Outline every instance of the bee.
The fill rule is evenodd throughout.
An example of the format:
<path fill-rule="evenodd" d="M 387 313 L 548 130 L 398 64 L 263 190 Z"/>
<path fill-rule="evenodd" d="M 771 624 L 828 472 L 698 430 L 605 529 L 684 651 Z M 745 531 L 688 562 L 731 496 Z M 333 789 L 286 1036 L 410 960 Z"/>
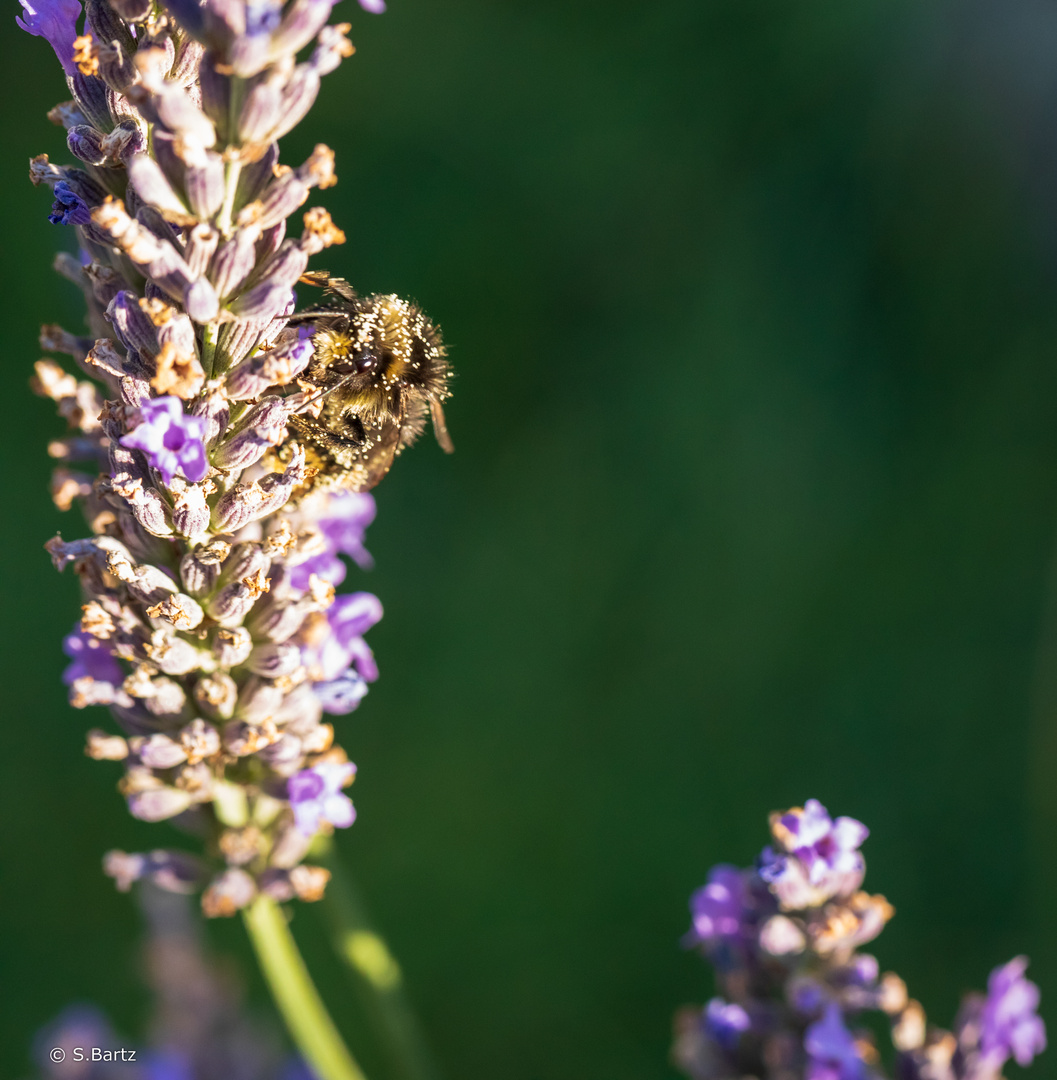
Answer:
<path fill-rule="evenodd" d="M 305 448 L 308 466 L 315 471 L 309 486 L 364 491 L 373 488 L 388 472 L 394 459 L 422 433 L 429 414 L 438 443 L 449 454 L 454 448 L 446 426 L 442 404 L 450 395 L 448 384 L 451 373 L 439 330 L 416 305 L 393 295 L 379 294 L 361 297 L 343 280 L 320 272 L 303 276 L 305 283 L 325 286 L 324 303 L 317 309 L 297 314 L 289 321 L 311 325 L 314 355 L 298 383 L 319 412 L 292 416 L 288 422 L 293 437 Z"/>

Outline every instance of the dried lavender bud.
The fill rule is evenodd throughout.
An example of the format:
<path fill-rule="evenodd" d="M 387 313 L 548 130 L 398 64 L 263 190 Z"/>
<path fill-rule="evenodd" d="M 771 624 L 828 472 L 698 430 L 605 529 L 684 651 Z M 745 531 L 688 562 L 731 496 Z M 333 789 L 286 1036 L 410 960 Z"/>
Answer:
<path fill-rule="evenodd" d="M 188 593 L 199 599 L 212 590 L 219 578 L 221 565 L 230 553 L 230 544 L 216 538 L 205 543 L 197 546 L 183 555 L 180 565 L 181 578 Z"/>
<path fill-rule="evenodd" d="M 252 407 L 246 416 L 217 449 L 212 456 L 213 463 L 217 468 L 242 470 L 255 463 L 270 449 L 278 445 L 287 435 L 286 424 L 293 410 L 291 404 L 283 398 L 269 397 Z"/>
<path fill-rule="evenodd" d="M 241 626 L 231 628 L 219 627 L 211 635 L 212 639 L 211 648 L 218 663 L 227 668 L 237 667 L 244 663 L 252 648 L 252 639 L 248 630 Z"/>
<path fill-rule="evenodd" d="M 206 758 L 211 758 L 220 752 L 220 735 L 213 726 L 200 719 L 196 719 L 179 731 L 179 741 L 186 755 L 189 764 L 194 765 Z M 199 700 L 199 687 L 203 680 L 199 680 L 195 689 L 195 701 Z M 235 683 L 228 676 L 224 676 L 233 688 Z"/>
<path fill-rule="evenodd" d="M 268 643 L 255 647 L 247 662 L 249 669 L 256 674 L 273 679 L 292 674 L 301 667 L 301 651 L 299 646 L 287 643 L 283 644 Z"/>
<path fill-rule="evenodd" d="M 183 762 L 188 758 L 186 752 L 181 745 L 164 734 L 157 733 L 147 738 L 138 735 L 129 741 L 129 748 L 138 760 L 151 769 L 170 769 Z"/>
<path fill-rule="evenodd" d="M 204 713 L 214 719 L 230 719 L 233 715 L 238 695 L 238 685 L 232 677 L 224 672 L 217 672 L 200 678 L 195 684 L 194 693 L 195 702 Z"/>
<path fill-rule="evenodd" d="M 159 786 L 158 787 L 132 793 L 128 797 L 128 808 L 133 817 L 146 822 L 156 822 L 172 818 L 188 809 L 192 803 L 192 798 L 188 793 L 171 787 Z"/>
<path fill-rule="evenodd" d="M 246 400 L 259 397 L 273 386 L 281 386 L 291 383 L 303 372 L 313 355 L 310 334 L 267 351 L 258 353 L 242 361 L 228 373 L 226 383 L 227 395 L 234 400 Z"/>
<path fill-rule="evenodd" d="M 87 736 L 86 754 L 95 760 L 105 760 L 120 761 L 125 759 L 129 753 L 129 746 L 126 740 L 121 736 L 111 735 L 97 729 L 92 729 Z"/>
<path fill-rule="evenodd" d="M 207 888 L 202 898 L 203 910 L 208 917 L 230 917 L 252 902 L 257 892 L 256 882 L 250 875 L 241 869 L 231 868 L 216 877 Z"/>

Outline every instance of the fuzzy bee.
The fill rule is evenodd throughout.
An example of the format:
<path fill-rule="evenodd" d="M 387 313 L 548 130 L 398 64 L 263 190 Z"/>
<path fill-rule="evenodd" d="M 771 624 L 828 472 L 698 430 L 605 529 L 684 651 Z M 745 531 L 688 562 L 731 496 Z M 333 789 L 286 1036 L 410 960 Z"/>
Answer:
<path fill-rule="evenodd" d="M 305 448 L 309 467 L 316 470 L 310 485 L 361 491 L 372 489 L 388 471 L 396 455 L 416 440 L 430 415 L 438 443 L 449 454 L 454 449 L 446 427 L 442 404 L 449 395 L 450 370 L 439 331 L 417 306 L 394 295 L 358 296 L 345 280 L 322 274 L 308 274 L 301 280 L 325 287 L 325 298 L 320 308 L 295 315 L 291 321 L 311 325 L 314 354 L 299 383 L 319 412 L 290 417 L 291 436 Z"/>

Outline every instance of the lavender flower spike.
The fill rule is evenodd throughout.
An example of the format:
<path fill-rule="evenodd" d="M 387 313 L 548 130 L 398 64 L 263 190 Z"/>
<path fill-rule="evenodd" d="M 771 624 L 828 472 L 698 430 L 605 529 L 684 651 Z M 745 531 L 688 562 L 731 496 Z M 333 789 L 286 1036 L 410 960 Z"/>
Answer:
<path fill-rule="evenodd" d="M 120 440 L 122 446 L 142 451 L 152 467 L 156 468 L 167 485 L 171 485 L 179 471 L 193 483 L 202 480 L 208 471 L 204 443 L 208 424 L 204 418 L 185 415 L 180 398 L 169 396 L 149 400 L 140 405 L 141 423 Z"/>
<path fill-rule="evenodd" d="M 52 487 L 61 510 L 79 502 L 93 535 L 46 545 L 58 569 L 74 562 L 85 595 L 80 624 L 64 642 L 72 704 L 109 707 L 121 734 L 94 727 L 87 738 L 90 758 L 123 763 L 120 791 L 132 815 L 149 822 L 178 816 L 205 841 L 201 875 L 145 874 L 164 889 L 200 887 L 206 916 L 229 916 L 263 898 L 319 900 L 327 875 L 302 863 L 306 834 L 352 824 L 356 813 L 341 789 L 354 773 L 329 721 L 358 708 L 379 670 L 364 636 L 383 614 L 380 601 L 368 592 L 334 593 L 351 569 L 372 566 L 364 535 L 375 514 L 372 488 L 414 433 L 416 409 L 430 411 L 441 431 L 447 369 L 438 333 L 415 306 L 388 296 L 372 299 L 432 356 L 430 392 L 407 413 L 380 367 L 377 409 L 363 413 L 368 426 L 399 413 L 399 443 L 371 428 L 364 462 L 339 466 L 313 444 L 312 428 L 337 423 L 321 368 L 319 297 L 304 298 L 313 315 L 294 317 L 300 283 L 328 278 L 307 276 L 309 260 L 346 237 L 321 205 L 289 223 L 312 191 L 336 184 L 334 152 L 320 142 L 302 164 L 281 163 L 277 140 L 306 116 L 327 74 L 354 52 L 347 23 L 327 25 L 335 0 L 83 0 L 66 0 L 23 0 L 19 26 L 54 46 L 74 100 L 55 110 L 66 124 L 74 165 L 34 157 L 29 179 L 53 191 L 50 221 L 68 226 L 81 250 L 62 264 L 86 297 L 88 338 L 49 327 L 43 347 L 73 357 L 73 369 L 47 359 L 35 364 L 34 390 L 54 401 L 82 467 L 57 471 Z M 108 861 L 130 885 L 151 857 L 120 853 Z M 392 341 L 369 346 L 388 365 Z M 382 0 L 360 0 L 365 11 L 382 11 Z"/>
<path fill-rule="evenodd" d="M 73 61 L 74 41 L 77 36 L 76 24 L 82 10 L 80 0 L 19 0 L 23 10 L 22 16 L 16 18 L 17 25 L 28 33 L 45 38 L 53 48 L 67 76 L 73 76 L 77 70 Z"/>

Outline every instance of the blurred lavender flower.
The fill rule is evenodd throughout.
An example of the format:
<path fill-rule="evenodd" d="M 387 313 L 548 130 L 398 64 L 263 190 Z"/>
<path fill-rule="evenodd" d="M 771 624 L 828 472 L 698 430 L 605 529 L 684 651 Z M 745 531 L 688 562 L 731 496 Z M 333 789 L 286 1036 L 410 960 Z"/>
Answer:
<path fill-rule="evenodd" d="M 300 1058 L 286 1056 L 270 1025 L 247 1012 L 241 990 L 228 965 L 220 966 L 206 955 L 185 897 L 168 894 L 148 885 L 140 894 L 149 928 L 143 951 L 143 968 L 150 993 L 150 1013 L 145 1040 L 133 1040 L 117 1033 L 101 1010 L 89 1005 L 72 1005 L 39 1031 L 32 1046 L 39 1080 L 291 1080 L 311 1077 Z M 117 1055 L 109 1060 L 91 1061 L 91 1048 Z M 57 1047 L 65 1052 L 64 1060 L 56 1062 L 52 1054 Z M 126 1050 L 126 1060 L 120 1060 L 119 1050 Z"/>
<path fill-rule="evenodd" d="M 928 1026 L 921 1004 L 908 998 L 905 983 L 894 973 L 881 974 L 876 958 L 857 950 L 878 935 L 894 911 L 883 897 L 860 891 L 866 866 L 859 848 L 869 834 L 865 826 L 851 818 L 832 819 L 818 800 L 801 807 L 770 815 L 772 845 L 763 850 L 755 869 L 739 870 L 726 864 L 712 868 L 706 886 L 693 894 L 690 904 L 693 926 L 684 943 L 699 948 L 715 967 L 721 997 L 713 998 L 704 1009 L 688 1007 L 677 1013 L 673 1062 L 693 1080 L 736 1080 L 750 1075 L 761 1080 L 879 1080 L 883 1075 L 873 1033 L 858 1023 L 862 1015 L 874 1011 L 888 1017 L 896 1058 L 895 1075 L 902 1080 L 996 1080 L 1009 1057 L 1027 1065 L 1046 1046 L 1044 1022 L 1037 1016 L 1038 988 L 1024 977 L 1027 960 L 1021 957 L 991 973 L 988 996 L 968 995 L 951 1031 Z"/>
<path fill-rule="evenodd" d="M 816 905 L 835 895 L 849 895 L 858 888 L 864 874 L 864 863 L 858 848 L 868 836 L 867 828 L 854 819 L 843 817 L 834 822 L 818 800 L 808 800 L 804 808 L 795 808 L 782 815 L 773 815 L 771 824 L 776 846 L 765 848 L 759 859 L 759 875 L 771 886 L 784 910 Z"/>
<path fill-rule="evenodd" d="M 707 1003 L 704 1014 L 705 1025 L 709 1034 L 726 1050 L 733 1050 L 742 1034 L 750 1029 L 751 1022 L 747 1012 L 740 1005 L 729 1003 L 720 998 L 713 998 Z"/>
<path fill-rule="evenodd" d="M 983 1057 L 994 1063 L 995 1070 L 999 1071 L 1011 1055 L 1021 1067 L 1030 1065 L 1036 1055 L 1046 1048 L 1045 1026 L 1036 1011 L 1040 997 L 1038 987 L 1023 976 L 1029 962 L 1023 955 L 994 970 L 988 979 L 988 993 L 981 1017 L 980 1051 Z"/>
<path fill-rule="evenodd" d="M 166 485 L 172 485 L 178 472 L 194 484 L 201 481 L 208 471 L 204 443 L 208 425 L 203 417 L 185 415 L 180 398 L 169 396 L 144 401 L 140 407 L 141 422 L 128 434 L 119 440 L 122 446 L 141 451 L 151 466 L 157 469 Z"/>
<path fill-rule="evenodd" d="M 854 1037 L 844 1024 L 841 1009 L 834 1003 L 829 1003 L 821 1020 L 808 1026 L 804 1038 L 804 1049 L 808 1059 L 805 1080 L 857 1080 L 863 1073 L 863 1062 L 858 1053 Z"/>

